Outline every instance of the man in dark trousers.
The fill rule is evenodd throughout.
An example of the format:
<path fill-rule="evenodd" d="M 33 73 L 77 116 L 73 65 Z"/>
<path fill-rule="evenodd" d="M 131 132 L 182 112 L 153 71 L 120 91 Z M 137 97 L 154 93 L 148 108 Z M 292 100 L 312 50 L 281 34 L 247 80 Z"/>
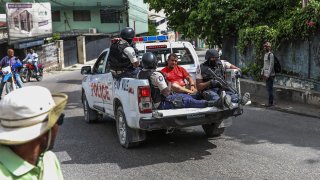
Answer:
<path fill-rule="evenodd" d="M 273 91 L 273 87 L 275 75 L 274 66 L 274 55 L 271 50 L 271 44 L 270 42 L 266 42 L 263 47 L 266 53 L 264 55 L 264 65 L 262 71 L 263 78 L 266 82 L 266 87 L 268 94 L 268 103 L 265 107 L 269 107 L 273 106 L 273 98 L 274 100 Z"/>
<path fill-rule="evenodd" d="M 113 41 L 110 48 L 110 52 L 109 56 L 108 65 L 110 68 L 112 72 L 115 77 L 136 77 L 136 76 L 139 71 L 139 62 L 137 56 L 137 50 L 135 49 L 135 45 L 133 41 L 134 36 L 135 38 L 135 33 L 133 29 L 129 27 L 125 27 L 121 32 L 120 35 L 121 38 L 115 39 Z"/>

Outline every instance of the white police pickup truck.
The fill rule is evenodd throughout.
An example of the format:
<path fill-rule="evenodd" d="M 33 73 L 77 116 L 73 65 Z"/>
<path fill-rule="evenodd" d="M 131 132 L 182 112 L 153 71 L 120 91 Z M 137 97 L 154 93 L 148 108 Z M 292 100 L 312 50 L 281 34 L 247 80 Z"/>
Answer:
<path fill-rule="evenodd" d="M 109 49 L 105 49 L 100 55 L 96 61 L 93 67 L 87 66 L 82 67 L 81 72 L 84 76 L 82 83 L 82 100 L 84 111 L 84 119 L 89 123 L 96 121 L 104 115 L 105 116 L 115 119 L 118 137 L 120 144 L 126 148 L 137 146 L 146 139 L 146 131 L 165 129 L 170 131 L 176 128 L 179 128 L 198 125 L 202 125 L 205 133 L 208 137 L 218 136 L 224 132 L 224 128 L 231 125 L 232 121 L 229 117 L 237 116 L 242 114 L 242 107 L 235 103 L 233 109 L 219 109 L 215 107 L 160 110 L 152 109 L 152 105 L 151 94 L 148 80 L 144 80 L 132 78 L 122 78 L 120 81 L 115 79 L 107 65 Z M 150 37 L 138 38 L 138 41 L 142 40 L 155 39 L 160 42 L 148 43 L 142 42 L 136 46 L 139 51 L 139 56 L 146 52 L 152 52 L 158 57 L 160 70 L 164 65 L 167 57 L 170 53 L 177 53 L 179 60 L 179 65 L 183 66 L 194 78 L 195 73 L 199 65 L 198 57 L 192 45 L 188 42 L 161 42 L 168 37 L 156 36 L 158 37 Z M 239 89 L 239 81 L 235 81 L 234 73 L 229 71 L 228 81 Z"/>

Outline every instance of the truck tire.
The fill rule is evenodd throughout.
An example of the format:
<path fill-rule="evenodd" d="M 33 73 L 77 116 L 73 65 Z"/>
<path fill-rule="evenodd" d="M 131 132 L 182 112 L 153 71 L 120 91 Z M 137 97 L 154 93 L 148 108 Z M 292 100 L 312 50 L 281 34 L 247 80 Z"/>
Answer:
<path fill-rule="evenodd" d="M 225 128 L 219 128 L 218 129 L 219 125 L 220 124 L 214 123 L 210 124 L 203 124 L 202 127 L 205 133 L 208 137 L 218 137 L 223 133 Z"/>
<path fill-rule="evenodd" d="M 84 112 L 84 118 L 85 122 L 90 123 L 96 122 L 98 120 L 98 116 L 99 116 L 98 112 L 90 108 L 87 100 L 86 97 L 85 93 L 83 91 L 82 95 L 82 99 Z"/>
<path fill-rule="evenodd" d="M 116 114 L 116 125 L 118 138 L 121 145 L 122 146 L 125 148 L 130 148 L 135 147 L 139 145 L 141 141 L 136 142 L 132 142 L 133 138 L 134 140 L 134 135 L 135 133 L 139 133 L 139 130 L 135 130 L 129 127 L 128 127 L 123 109 L 120 105 L 117 109 Z"/>

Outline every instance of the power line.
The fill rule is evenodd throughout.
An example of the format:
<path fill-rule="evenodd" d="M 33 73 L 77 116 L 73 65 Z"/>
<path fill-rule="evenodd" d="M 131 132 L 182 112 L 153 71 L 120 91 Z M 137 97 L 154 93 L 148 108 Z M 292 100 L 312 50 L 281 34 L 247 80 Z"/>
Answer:
<path fill-rule="evenodd" d="M 131 7 L 136 10 L 145 14 L 148 14 L 148 11 L 140 7 L 135 5 L 130 2 L 129 3 L 129 8 L 131 8 Z"/>

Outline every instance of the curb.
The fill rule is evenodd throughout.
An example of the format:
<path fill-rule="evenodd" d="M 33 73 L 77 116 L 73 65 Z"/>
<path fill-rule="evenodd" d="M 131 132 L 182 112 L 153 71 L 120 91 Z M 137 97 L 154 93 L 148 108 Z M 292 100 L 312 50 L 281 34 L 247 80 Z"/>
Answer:
<path fill-rule="evenodd" d="M 255 107 L 264 108 L 272 110 L 274 110 L 287 113 L 292 114 L 305 116 L 309 117 L 316 118 L 320 119 L 320 114 L 318 115 L 310 114 L 298 111 L 296 111 L 290 110 L 286 108 L 282 108 L 276 105 L 275 105 L 271 107 L 266 107 L 260 103 L 258 102 L 252 102 L 250 106 Z"/>

